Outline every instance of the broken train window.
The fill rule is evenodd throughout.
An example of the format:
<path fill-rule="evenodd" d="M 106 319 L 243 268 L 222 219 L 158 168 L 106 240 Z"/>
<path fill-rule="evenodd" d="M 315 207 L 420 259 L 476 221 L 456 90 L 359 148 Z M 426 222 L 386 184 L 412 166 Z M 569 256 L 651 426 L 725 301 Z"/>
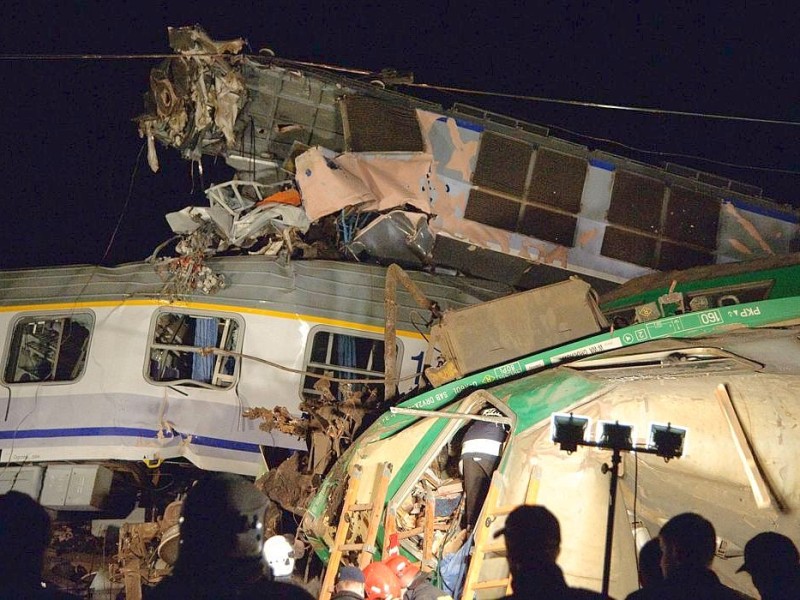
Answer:
<path fill-rule="evenodd" d="M 90 335 L 94 320 L 92 313 L 74 313 L 69 315 L 30 316 L 19 319 L 15 324 L 5 366 L 4 379 L 5 383 L 52 382 L 75 381 L 84 371 L 87 359 Z"/>
<path fill-rule="evenodd" d="M 305 370 L 308 374 L 302 379 L 301 394 L 305 399 L 326 398 L 341 401 L 345 399 L 349 393 L 360 394 L 363 401 L 369 400 L 372 393 L 376 394 L 372 401 L 381 401 L 384 396 L 384 385 L 380 384 L 356 383 L 347 385 L 337 382 L 328 382 L 312 374 L 324 374 L 337 379 L 352 379 L 357 380 L 370 379 L 383 380 L 385 375 L 384 353 L 385 345 L 382 336 L 365 332 L 359 332 L 355 335 L 344 330 L 318 326 L 311 330 L 306 349 Z M 397 341 L 397 364 L 400 365 L 402 360 L 402 343 Z"/>
<path fill-rule="evenodd" d="M 214 349 L 236 352 L 241 348 L 241 324 L 237 319 L 211 314 L 171 312 L 157 312 L 151 339 L 147 379 L 152 382 L 163 382 L 189 384 L 228 389 L 236 382 L 239 361 L 237 357 L 215 353 Z"/>

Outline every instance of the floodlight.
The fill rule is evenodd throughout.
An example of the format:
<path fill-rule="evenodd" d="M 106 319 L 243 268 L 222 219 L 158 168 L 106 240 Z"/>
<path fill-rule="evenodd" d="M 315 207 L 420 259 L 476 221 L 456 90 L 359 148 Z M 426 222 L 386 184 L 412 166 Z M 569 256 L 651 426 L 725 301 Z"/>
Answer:
<path fill-rule="evenodd" d="M 617 422 L 602 421 L 598 423 L 596 441 L 586 439 L 590 419 L 586 417 L 575 417 L 572 413 L 564 414 L 554 413 L 552 417 L 552 441 L 560 445 L 560 449 L 569 453 L 574 452 L 579 445 L 612 450 L 611 467 L 604 463 L 601 468 L 602 473 L 611 473 L 607 518 L 605 552 L 603 570 L 602 597 L 607 599 L 610 582 L 611 556 L 618 477 L 623 451 L 633 451 L 661 456 L 666 460 L 682 457 L 686 429 L 672 426 L 671 424 L 651 424 L 650 436 L 647 446 L 633 444 L 634 426 Z"/>
<path fill-rule="evenodd" d="M 568 414 L 553 413 L 552 418 L 552 441 L 560 445 L 561 450 L 571 453 L 575 451 L 580 444 L 584 442 L 590 419 L 586 417 L 575 417 L 572 413 Z"/>
<path fill-rule="evenodd" d="M 601 421 L 598 425 L 598 444 L 600 447 L 612 449 L 628 450 L 632 449 L 632 445 L 633 425 L 621 424 L 618 421 L 612 422 Z"/>
<path fill-rule="evenodd" d="M 665 425 L 653 423 L 650 430 L 650 437 L 648 441 L 648 448 L 652 449 L 654 453 L 663 458 L 667 461 L 673 458 L 678 458 L 682 456 L 685 437 L 687 432 L 686 428 L 674 427 L 669 423 Z"/>

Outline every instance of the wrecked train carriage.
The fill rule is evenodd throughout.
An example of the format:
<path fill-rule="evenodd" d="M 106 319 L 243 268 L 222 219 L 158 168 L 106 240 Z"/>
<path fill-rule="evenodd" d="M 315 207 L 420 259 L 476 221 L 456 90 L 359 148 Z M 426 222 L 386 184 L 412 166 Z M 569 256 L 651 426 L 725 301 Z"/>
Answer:
<path fill-rule="evenodd" d="M 557 138 L 547 128 L 458 103 L 450 109 L 389 89 L 410 79 L 389 78 L 380 87 L 367 82 L 383 76 L 343 76 L 340 71 L 275 58 L 266 53 L 255 56 L 240 54 L 241 45 L 214 42 L 199 28 L 170 29 L 170 44 L 177 53 L 154 72 L 149 111 L 139 119 L 140 132 L 147 137 L 154 160 L 157 141 L 179 149 L 188 159 L 197 160 L 204 154 L 223 156 L 241 179 L 267 184 L 282 182 L 298 187 L 309 221 L 344 212 L 351 217 L 342 240 L 347 256 L 360 255 L 376 261 L 442 265 L 525 289 L 564 280 L 571 273 L 578 274 L 602 293 L 631 278 L 658 271 L 719 264 L 790 252 L 797 247 L 800 218 L 796 210 L 763 199 L 761 189 L 673 164 L 651 166 Z"/>
<path fill-rule="evenodd" d="M 610 567 L 610 594 L 621 598 L 637 588 L 636 552 L 671 515 L 694 510 L 713 520 L 719 540 L 715 568 L 726 584 L 754 595 L 749 579 L 737 574 L 745 542 L 761 530 L 776 530 L 800 543 L 800 529 L 792 516 L 800 504 L 796 455 L 800 446 L 796 392 L 800 387 L 800 255 L 791 254 L 778 263 L 770 259 L 672 274 L 672 282 L 644 280 L 631 282 L 627 297 L 611 297 L 601 304 L 610 318 L 631 318 L 624 326 L 476 371 L 413 396 L 381 417 L 339 460 L 310 505 L 301 528 L 328 566 L 326 586 L 340 562 L 365 564 L 391 553 L 394 544 L 424 570 L 429 570 L 455 597 L 501 598 L 509 591 L 504 544 L 493 537 L 512 508 L 523 503 L 543 503 L 558 516 L 562 529 L 561 565 L 570 584 L 601 590 L 606 516 L 609 505 L 609 480 L 600 466 L 611 458 L 608 450 L 581 448 L 569 455 L 552 442 L 552 415 L 564 412 L 591 419 L 587 436 L 595 441 L 595 425 L 601 421 L 632 424 L 634 441 L 645 446 L 653 422 L 687 429 L 681 458 L 667 463 L 655 455 L 623 453 Z M 466 536 L 461 517 L 466 495 L 458 466 L 460 440 L 470 423 L 486 419 L 509 426 L 502 453 L 472 536 Z M 457 587 L 459 561 L 463 561 L 463 588 Z M 495 408 L 495 416 L 485 416 L 484 408 Z"/>
<path fill-rule="evenodd" d="M 213 258 L 205 262 L 208 278 L 224 272 L 227 284 L 211 296 L 201 293 L 202 281 L 194 281 L 195 289 L 176 294 L 173 279 L 162 279 L 150 263 L 130 264 L 112 268 L 81 266 L 0 272 L 0 326 L 5 330 L 1 377 L 8 396 L 0 434 L 0 460 L 9 467 L 2 472 L 7 486 L 22 465 L 38 471 L 35 497 L 48 481 L 47 464 L 64 461 L 144 461 L 153 468 L 165 460 L 183 458 L 200 468 L 260 476 L 265 470 L 265 448 L 306 449 L 304 409 L 329 400 L 335 404 L 345 395 L 354 403 L 363 397 L 365 407 L 380 405 L 384 387 L 367 380 L 383 381 L 385 269 L 377 266 L 320 261 L 286 262 L 261 256 Z M 401 286 L 396 293 L 396 368 L 401 392 L 411 390 L 428 359 L 423 334 L 428 316 Z M 508 291 L 503 286 L 451 276 L 414 273 L 408 275 L 424 294 L 444 309 L 496 297 Z M 260 428 L 261 415 L 269 417 L 266 431 Z"/>

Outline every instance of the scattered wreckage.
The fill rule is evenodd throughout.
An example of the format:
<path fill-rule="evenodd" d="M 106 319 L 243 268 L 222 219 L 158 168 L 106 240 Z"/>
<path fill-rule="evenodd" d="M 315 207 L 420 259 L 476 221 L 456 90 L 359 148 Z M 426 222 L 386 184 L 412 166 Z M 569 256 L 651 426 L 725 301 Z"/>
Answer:
<path fill-rule="evenodd" d="M 684 511 L 697 511 L 714 521 L 719 540 L 714 568 L 728 585 L 753 595 L 749 578 L 736 575 L 746 541 L 762 530 L 778 531 L 800 543 L 800 528 L 793 515 L 800 504 L 798 461 L 800 413 L 795 400 L 800 384 L 800 254 L 786 257 L 664 274 L 632 282 L 602 299 L 603 313 L 616 327 L 602 327 L 590 297 L 573 294 L 569 312 L 553 311 L 550 286 L 528 292 L 532 312 L 559 316 L 550 325 L 538 318 L 529 353 L 486 365 L 471 351 L 487 339 L 491 349 L 502 336 L 483 335 L 483 329 L 526 328 L 527 316 L 515 310 L 490 310 L 488 305 L 513 306 L 514 296 L 459 310 L 451 337 L 470 336 L 469 316 L 480 316 L 481 323 L 471 345 L 450 345 L 463 376 L 417 393 L 386 412 L 350 448 L 334 466 L 307 511 L 300 528 L 327 566 L 320 597 L 328 599 L 339 564 L 362 565 L 388 556 L 394 547 L 431 574 L 455 598 L 502 598 L 509 592 L 510 581 L 503 540 L 494 539 L 512 508 L 527 502 L 547 505 L 561 521 L 562 541 L 559 563 L 571 585 L 600 590 L 605 566 L 603 545 L 609 501 L 608 450 L 558 447 L 555 416 L 589 421 L 579 440 L 602 442 L 603 424 L 623 425 L 631 439 L 625 445 L 655 451 L 652 431 L 682 431 L 677 461 L 669 462 L 640 450 L 624 453 L 613 532 L 609 587 L 612 597 L 623 597 L 638 588 L 637 551 L 669 517 Z M 474 531 L 466 531 L 463 520 L 464 503 L 472 492 L 458 471 L 459 448 L 466 429 L 474 420 L 490 420 L 508 427 L 500 462 L 494 474 Z M 579 339 L 553 345 L 547 336 L 557 334 L 573 324 Z M 582 336 L 581 324 L 598 333 Z M 487 418 L 485 408 L 494 408 L 497 416 Z"/>
<path fill-rule="evenodd" d="M 785 379 L 756 376 L 756 361 L 791 379 L 794 368 L 762 349 L 774 341 L 791 356 L 795 317 L 780 303 L 798 295 L 783 267 L 797 273 L 798 211 L 765 200 L 756 188 L 674 165 L 650 166 L 554 138 L 546 128 L 459 104 L 449 109 L 386 89 L 408 79 L 387 77 L 383 86 L 269 55 L 243 55 L 244 41 L 214 42 L 199 27 L 169 30 L 175 55 L 152 70 L 146 112 L 137 119 L 152 170 L 158 170 L 157 143 L 175 148 L 201 168 L 203 155 L 222 156 L 236 174 L 206 190 L 208 206 L 191 206 L 166 216 L 175 237 L 158 247 L 146 262 L 110 268 L 85 266 L 0 272 L 0 324 L 6 331 L 2 378 L 9 395 L 0 434 L 0 489 L 23 489 L 52 510 L 109 516 L 119 530 L 115 566 L 94 580 L 97 589 L 125 588 L 128 599 L 167 573 L 174 554 L 177 502 L 201 469 L 248 474 L 283 509 L 304 519 L 300 531 L 324 560 L 333 552 L 347 484 L 358 466 L 362 479 L 357 495 L 373 507 L 372 528 L 355 525 L 346 535 L 388 541 L 395 530 L 405 553 L 435 572 L 443 555 L 463 546 L 457 514 L 463 491 L 451 463 L 461 426 L 490 404 L 513 426 L 486 511 L 524 499 L 546 502 L 559 482 L 545 433 L 549 413 L 579 406 L 600 417 L 624 415 L 639 399 L 602 400 L 605 379 L 668 387 L 672 377 L 684 378 L 683 368 L 651 374 L 675 361 L 702 380 L 731 372 L 748 386 L 752 375 L 781 398 Z M 498 597 L 504 588 L 486 586 L 485 580 L 504 579 L 504 559 L 492 549 L 465 577 L 480 597 Z M 629 552 L 618 558 L 616 591 L 630 587 Z M 653 500 L 641 517 L 650 530 L 670 508 Z M 611 350 L 608 364 L 574 362 L 575 357 Z M 703 334 L 717 351 L 698 351 L 684 339 Z M 736 362 L 728 343 L 753 348 L 753 357 Z M 729 552 L 744 540 L 739 528 L 727 539 Z M 727 331 L 733 325 L 766 327 L 735 335 Z M 600 481 L 572 462 L 566 472 Z M 705 485 L 705 462 L 689 473 Z M 691 278 L 660 271 L 690 267 Z M 738 261 L 762 257 L 762 266 L 739 266 Z M 383 498 L 372 493 L 375 480 L 386 484 Z M 693 330 L 688 323 L 720 314 Z M 658 413 L 669 412 L 662 400 L 653 398 Z M 73 569 L 74 591 L 84 584 Z M 384 413 L 399 402 L 400 414 Z M 282 528 L 276 513 L 271 530 Z"/>

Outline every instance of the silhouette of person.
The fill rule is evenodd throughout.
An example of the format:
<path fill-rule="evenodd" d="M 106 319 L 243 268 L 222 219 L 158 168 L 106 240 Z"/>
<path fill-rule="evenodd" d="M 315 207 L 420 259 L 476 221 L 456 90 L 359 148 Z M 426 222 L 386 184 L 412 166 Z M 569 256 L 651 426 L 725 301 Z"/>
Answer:
<path fill-rule="evenodd" d="M 641 590 L 637 600 L 647 600 L 651 599 L 664 600 L 694 598 L 709 600 L 740 600 L 747 597 L 722 584 L 717 576 L 710 568 L 713 560 L 716 548 L 716 534 L 712 523 L 696 513 L 682 513 L 670 519 L 660 530 L 659 539 L 662 554 L 661 567 L 665 579 L 661 582 Z"/>
<path fill-rule="evenodd" d="M 338 572 L 337 581 L 334 587 L 334 592 L 330 599 L 364 600 L 365 596 L 365 578 L 363 573 L 358 567 L 352 566 L 342 566 Z"/>
<path fill-rule="evenodd" d="M 601 599 L 603 595 L 589 590 L 568 587 L 561 570 L 556 563 L 560 550 L 561 538 L 559 521 L 546 507 L 535 505 L 523 505 L 514 509 L 506 519 L 505 526 L 495 533 L 495 537 L 504 536 L 510 572 L 512 577 L 511 584 L 513 594 L 506 599 L 547 600 L 586 600 Z"/>
<path fill-rule="evenodd" d="M 11 600 L 77 600 L 77 597 L 45 585 L 42 581 L 44 554 L 50 539 L 51 520 L 45 509 L 36 501 L 26 494 L 14 490 L 0 496 L 0 598 Z"/>
<path fill-rule="evenodd" d="M 643 591 L 663 581 L 663 574 L 661 570 L 661 548 L 658 538 L 653 538 L 646 542 L 640 550 L 639 554 L 638 569 L 639 581 L 641 589 L 629 594 L 625 600 L 637 600 L 643 597 Z"/>
<path fill-rule="evenodd" d="M 313 597 L 300 587 L 285 582 L 273 581 L 265 571 L 262 554 L 264 542 L 264 519 L 269 500 L 248 480 L 238 475 L 223 473 L 215 473 L 207 476 L 190 489 L 184 503 L 180 524 L 180 545 L 173 573 L 154 588 L 143 590 L 145 600 L 173 600 L 177 598 L 191 598 L 195 600 L 246 600 L 265 597 L 272 598 L 307 600 Z"/>
<path fill-rule="evenodd" d="M 753 584 L 758 590 L 762 600 L 784 600 L 800 598 L 800 558 L 797 548 L 789 538 L 776 532 L 762 532 L 753 537 L 745 546 L 744 553 L 744 563 L 736 572 L 748 572 L 752 579 Z"/>

